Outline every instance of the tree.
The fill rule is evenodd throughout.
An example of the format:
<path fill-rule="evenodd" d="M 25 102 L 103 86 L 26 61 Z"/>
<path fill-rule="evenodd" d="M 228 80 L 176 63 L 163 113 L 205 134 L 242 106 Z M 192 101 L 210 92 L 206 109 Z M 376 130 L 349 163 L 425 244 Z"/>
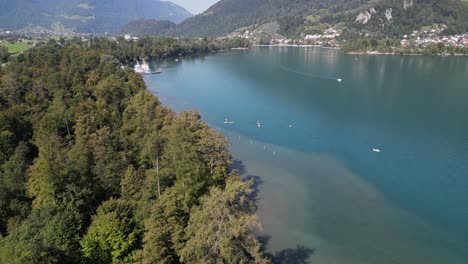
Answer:
<path fill-rule="evenodd" d="M 164 193 L 159 201 L 154 207 L 151 215 L 145 222 L 145 227 L 147 231 L 144 237 L 143 256 L 142 261 L 144 264 L 163 263 L 179 263 L 179 253 L 185 245 L 185 235 L 184 228 L 187 224 L 189 217 L 190 208 L 186 196 L 182 193 L 178 192 L 176 188 L 169 188 Z"/>
<path fill-rule="evenodd" d="M 96 216 L 94 216 L 91 224 L 86 234 L 81 242 L 83 254 L 87 263 L 100 264 L 105 264 L 114 263 L 117 261 L 123 261 L 127 262 L 131 260 L 135 252 L 139 247 L 142 231 L 139 221 L 135 218 L 133 208 L 125 201 L 112 199 L 105 202 L 98 208 Z"/>
<path fill-rule="evenodd" d="M 25 263 L 44 264 L 70 264 L 79 262 L 79 243 L 82 220 L 80 214 L 73 208 L 68 206 L 63 208 L 46 206 L 33 210 L 30 216 L 24 222 L 21 226 L 4 239 L 0 241 L 0 264 L 21 264 Z"/>
<path fill-rule="evenodd" d="M 67 184 L 67 177 L 66 156 L 64 147 L 59 137 L 55 136 L 39 138 L 36 142 L 39 147 L 39 157 L 34 162 L 29 171 L 28 188 L 28 192 L 31 198 L 33 198 L 33 207 L 48 206 L 57 205 L 57 195 L 64 191 Z"/>
<path fill-rule="evenodd" d="M 11 233 L 17 224 L 26 217 L 30 209 L 30 200 L 27 196 L 25 187 L 26 183 L 26 171 L 27 167 L 31 161 L 29 155 L 32 151 L 29 145 L 21 141 L 20 143 L 16 148 L 14 155 L 6 162 L 0 166 L 0 234 Z"/>
<path fill-rule="evenodd" d="M 0 63 L 5 62 L 7 61 L 10 55 L 10 54 L 7 48 L 3 46 L 0 46 Z"/>
<path fill-rule="evenodd" d="M 253 230 L 260 228 L 256 215 L 254 213 L 254 206 L 249 196 L 252 192 L 251 186 L 252 181 L 243 182 L 240 177 L 234 176 L 228 180 L 224 190 L 214 187 L 210 190 L 210 194 L 204 198 L 201 205 L 193 209 L 191 215 L 189 223 L 186 229 L 188 240 L 180 255 L 183 262 L 188 263 L 267 263 L 260 252 L 260 244 L 253 235 Z"/>

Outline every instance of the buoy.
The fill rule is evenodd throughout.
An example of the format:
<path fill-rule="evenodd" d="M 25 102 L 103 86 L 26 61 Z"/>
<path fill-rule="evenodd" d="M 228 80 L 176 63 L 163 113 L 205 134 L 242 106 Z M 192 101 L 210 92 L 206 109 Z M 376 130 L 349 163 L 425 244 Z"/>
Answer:
<path fill-rule="evenodd" d="M 289 128 L 292 128 L 294 126 L 290 125 L 289 124 Z"/>

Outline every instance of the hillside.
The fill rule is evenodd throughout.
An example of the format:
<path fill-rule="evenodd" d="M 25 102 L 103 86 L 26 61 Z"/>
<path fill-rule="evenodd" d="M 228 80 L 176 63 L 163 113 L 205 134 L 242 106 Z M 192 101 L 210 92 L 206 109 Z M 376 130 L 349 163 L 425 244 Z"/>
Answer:
<path fill-rule="evenodd" d="M 354 34 L 368 33 L 372 35 L 378 35 L 393 36 L 407 34 L 424 26 L 431 26 L 435 23 L 441 23 L 448 26 L 445 33 L 460 33 L 468 31 L 468 3 L 460 0 L 341 0 L 335 1 L 331 0 L 222 0 L 201 14 L 190 18 L 178 25 L 175 30 L 170 31 L 170 35 L 177 36 L 223 36 L 243 27 L 255 25 L 259 26 L 268 22 L 279 22 L 281 29 L 278 33 L 294 38 L 304 32 L 322 31 L 328 27 L 337 27 L 341 29 L 345 29 Z"/>
<path fill-rule="evenodd" d="M 125 34 L 129 34 L 139 36 L 156 36 L 165 34 L 168 31 L 176 27 L 176 24 L 170 21 L 165 20 L 163 21 L 151 19 L 141 19 L 139 20 L 131 21 L 126 25 L 122 28 L 121 33 Z"/>
<path fill-rule="evenodd" d="M 203 13 L 188 19 L 182 23 L 174 30 L 169 34 L 175 36 L 223 36 L 239 28 L 255 24 L 261 24 L 265 22 L 271 21 L 287 15 L 298 16 L 305 16 L 311 14 L 332 14 L 351 9 L 357 8 L 368 2 L 368 0 L 221 0 Z"/>
<path fill-rule="evenodd" d="M 468 32 L 468 3 L 456 0 L 385 0 L 346 14 L 341 13 L 336 15 L 322 18 L 322 21 L 334 24 L 341 22 L 345 22 L 348 28 L 360 32 L 370 33 L 374 35 L 399 36 L 406 34 L 410 34 L 413 30 L 418 30 L 426 26 L 431 26 L 434 24 L 445 24 L 447 28 L 444 33 L 449 34 Z"/>
<path fill-rule="evenodd" d="M 67 29 L 79 32 L 101 33 L 102 32 L 116 32 L 120 31 L 121 27 L 133 20 L 140 19 L 150 19 L 167 20 L 178 23 L 191 16 L 187 10 L 170 2 L 155 0 L 135 0 L 131 1 L 125 0 L 48 0 L 41 1 L 26 0 L 0 0 L 0 28 L 7 30 L 11 30 L 23 28 L 31 25 L 57 29 Z"/>

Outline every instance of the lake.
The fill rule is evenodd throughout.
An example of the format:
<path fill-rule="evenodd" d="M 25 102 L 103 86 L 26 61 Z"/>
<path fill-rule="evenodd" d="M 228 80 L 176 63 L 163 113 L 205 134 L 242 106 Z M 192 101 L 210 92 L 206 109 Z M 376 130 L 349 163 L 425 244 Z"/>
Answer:
<path fill-rule="evenodd" d="M 152 62 L 152 67 L 167 66 L 163 74 L 144 77 L 149 90 L 159 97 L 163 104 L 178 111 L 196 109 L 212 127 L 221 131 L 231 141 L 231 152 L 244 176 L 256 179 L 258 213 L 263 226 L 262 238 L 266 244 L 266 249 L 280 259 L 289 258 L 292 263 L 307 259 L 312 263 L 330 264 L 443 263 L 468 263 L 468 57 L 367 55 L 346 55 L 332 49 L 315 48 L 261 47 L 245 51 L 234 51 L 204 56 Z"/>

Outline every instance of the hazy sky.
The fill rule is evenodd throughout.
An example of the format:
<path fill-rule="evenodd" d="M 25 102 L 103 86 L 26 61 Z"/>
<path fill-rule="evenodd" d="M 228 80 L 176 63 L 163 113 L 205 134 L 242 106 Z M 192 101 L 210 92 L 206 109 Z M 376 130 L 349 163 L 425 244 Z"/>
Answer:
<path fill-rule="evenodd" d="M 219 1 L 220 0 L 168 0 L 185 8 L 189 11 L 194 14 L 198 14 L 204 11 L 209 7 L 215 3 Z"/>

